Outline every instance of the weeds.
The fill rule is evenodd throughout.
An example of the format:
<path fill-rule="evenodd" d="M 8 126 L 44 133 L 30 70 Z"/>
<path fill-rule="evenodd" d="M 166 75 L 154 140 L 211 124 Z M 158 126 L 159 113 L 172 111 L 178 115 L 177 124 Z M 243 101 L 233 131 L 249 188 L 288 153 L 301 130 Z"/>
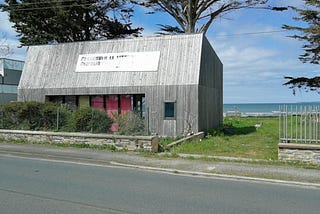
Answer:
<path fill-rule="evenodd" d="M 224 127 L 208 131 L 205 138 L 201 142 L 195 141 L 183 144 L 172 149 L 172 152 L 180 153 L 199 154 L 217 156 L 223 156 L 238 157 L 271 160 L 278 160 L 278 154 L 277 150 L 278 146 L 278 118 L 266 117 L 257 117 L 241 118 L 238 117 L 234 118 L 224 118 Z M 263 123 L 262 127 L 257 130 L 254 126 L 259 123 Z"/>

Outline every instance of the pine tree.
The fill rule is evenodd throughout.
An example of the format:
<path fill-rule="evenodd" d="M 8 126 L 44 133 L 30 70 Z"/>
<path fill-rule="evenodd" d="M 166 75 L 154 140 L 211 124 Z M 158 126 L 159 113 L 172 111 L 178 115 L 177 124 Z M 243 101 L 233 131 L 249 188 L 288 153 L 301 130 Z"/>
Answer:
<path fill-rule="evenodd" d="M 299 59 L 304 63 L 308 62 L 310 63 L 319 65 L 320 57 L 320 0 L 305 0 L 306 7 L 302 9 L 294 7 L 290 7 L 297 12 L 298 12 L 299 16 L 294 18 L 295 20 L 304 22 L 308 25 L 305 27 L 284 25 L 283 28 L 290 30 L 295 30 L 301 33 L 294 35 L 290 37 L 306 42 L 305 43 L 302 48 L 304 49 L 304 54 L 300 55 Z M 284 77 L 289 80 L 283 85 L 293 89 L 294 95 L 296 88 L 301 89 L 308 91 L 315 91 L 320 92 L 320 75 L 312 78 L 300 77 L 296 78 L 292 77 Z"/>
<path fill-rule="evenodd" d="M 22 46 L 42 44 L 81 41 L 94 40 L 104 38 L 115 38 L 129 36 L 137 36 L 142 28 L 131 28 L 130 18 L 133 10 L 127 7 L 125 0 L 113 0 L 109 1 L 101 0 L 54 0 L 50 1 L 46 0 L 5 0 L 6 4 L 0 5 L 1 9 L 9 13 L 9 20 L 15 24 L 13 26 L 18 33 L 18 36 Z"/>

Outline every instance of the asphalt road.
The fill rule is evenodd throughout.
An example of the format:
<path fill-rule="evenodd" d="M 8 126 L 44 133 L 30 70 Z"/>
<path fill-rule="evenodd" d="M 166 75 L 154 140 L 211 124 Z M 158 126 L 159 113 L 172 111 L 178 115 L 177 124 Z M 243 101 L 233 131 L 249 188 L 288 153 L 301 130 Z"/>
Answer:
<path fill-rule="evenodd" d="M 318 214 L 320 210 L 320 189 L 306 188 L 274 184 L 254 183 L 246 181 L 225 180 L 219 179 L 182 176 L 125 168 L 119 168 L 108 166 L 103 167 L 60 162 L 11 157 L 0 155 L 0 214 L 15 213 L 31 214 L 56 213 L 76 214 L 87 213 L 93 214 L 100 213 L 184 213 L 214 213 L 225 214 L 241 213 L 252 214 L 261 213 L 302 214 Z"/>

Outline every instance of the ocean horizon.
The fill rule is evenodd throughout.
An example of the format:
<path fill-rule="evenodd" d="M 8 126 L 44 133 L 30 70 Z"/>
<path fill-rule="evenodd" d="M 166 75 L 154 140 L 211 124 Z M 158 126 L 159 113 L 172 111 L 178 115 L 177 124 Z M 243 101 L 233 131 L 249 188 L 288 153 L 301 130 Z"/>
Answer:
<path fill-rule="evenodd" d="M 280 107 L 287 106 L 290 108 L 298 108 L 312 106 L 320 106 L 320 102 L 303 102 L 299 103 L 245 103 L 223 104 L 223 113 L 235 111 L 243 113 L 270 113 L 279 111 Z"/>

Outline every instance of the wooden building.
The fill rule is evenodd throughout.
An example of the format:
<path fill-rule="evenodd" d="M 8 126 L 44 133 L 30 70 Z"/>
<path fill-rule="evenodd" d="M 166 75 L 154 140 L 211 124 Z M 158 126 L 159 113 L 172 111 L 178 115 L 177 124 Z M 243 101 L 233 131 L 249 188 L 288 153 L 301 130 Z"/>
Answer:
<path fill-rule="evenodd" d="M 55 45 L 33 46 L 29 47 L 25 64 L 18 90 L 18 100 L 23 101 L 61 101 L 78 107 L 87 106 L 105 109 L 107 113 L 116 112 L 121 113 L 134 110 L 140 112 L 145 119 L 150 132 L 159 134 L 161 136 L 180 136 L 187 133 L 211 129 L 221 125 L 223 117 L 223 66 L 204 34 L 185 34 L 180 35 L 149 37 L 142 37 L 131 39 L 125 39 L 98 41 L 68 43 Z"/>

